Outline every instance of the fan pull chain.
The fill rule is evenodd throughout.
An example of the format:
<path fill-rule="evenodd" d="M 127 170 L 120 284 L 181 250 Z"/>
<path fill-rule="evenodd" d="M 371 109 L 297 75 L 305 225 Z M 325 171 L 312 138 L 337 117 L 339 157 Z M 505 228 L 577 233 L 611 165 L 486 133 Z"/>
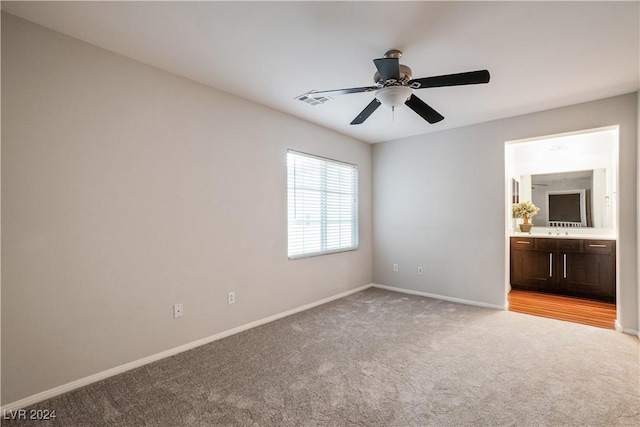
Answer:
<path fill-rule="evenodd" d="M 395 122 L 395 106 L 393 106 L 391 107 L 392 111 L 392 121 Z"/>

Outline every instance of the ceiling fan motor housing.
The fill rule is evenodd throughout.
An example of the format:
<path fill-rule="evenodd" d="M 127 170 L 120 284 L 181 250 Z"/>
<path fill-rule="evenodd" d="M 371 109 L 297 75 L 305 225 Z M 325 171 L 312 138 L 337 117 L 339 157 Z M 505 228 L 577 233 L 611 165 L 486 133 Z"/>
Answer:
<path fill-rule="evenodd" d="M 399 75 L 400 77 L 398 81 L 383 81 L 379 71 L 376 71 L 374 75 L 374 82 L 379 85 L 399 85 L 404 84 L 413 79 L 412 71 L 407 65 L 399 64 Z"/>

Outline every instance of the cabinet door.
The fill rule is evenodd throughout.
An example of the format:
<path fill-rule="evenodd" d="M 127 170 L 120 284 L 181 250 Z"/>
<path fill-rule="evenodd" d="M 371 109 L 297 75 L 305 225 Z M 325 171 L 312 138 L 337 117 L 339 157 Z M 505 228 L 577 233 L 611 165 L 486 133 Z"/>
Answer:
<path fill-rule="evenodd" d="M 544 291 L 551 291 L 555 290 L 555 253 L 542 251 L 531 251 L 513 250 L 511 253 L 511 284 L 515 288 Z"/>
<path fill-rule="evenodd" d="M 607 254 L 587 253 L 570 253 L 560 252 L 558 262 L 559 283 L 562 291 L 568 294 L 582 297 L 599 299 L 609 301 L 615 301 L 615 269 L 613 260 L 611 255 Z"/>

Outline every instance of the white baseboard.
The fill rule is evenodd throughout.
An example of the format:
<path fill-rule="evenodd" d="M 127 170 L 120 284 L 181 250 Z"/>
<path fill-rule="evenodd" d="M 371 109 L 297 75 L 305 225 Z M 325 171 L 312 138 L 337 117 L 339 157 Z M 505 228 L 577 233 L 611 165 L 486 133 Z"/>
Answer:
<path fill-rule="evenodd" d="M 616 331 L 631 335 L 634 335 L 640 338 L 640 331 L 633 329 L 629 328 L 625 328 L 619 323 L 618 319 L 616 319 L 614 324 L 615 328 Z"/>
<path fill-rule="evenodd" d="M 504 310 L 507 308 L 503 306 L 491 304 L 475 301 L 446 296 L 401 288 L 395 287 L 376 284 L 373 284 L 370 286 L 391 291 L 426 297 L 431 298 L 452 302 L 469 305 L 500 310 Z"/>
<path fill-rule="evenodd" d="M 619 322 L 617 318 L 614 323 L 615 330 L 619 332 L 623 332 L 623 328 Z"/>
<path fill-rule="evenodd" d="M 7 411 L 17 410 L 96 382 L 180 353 L 209 343 L 265 324 L 315 307 L 369 288 L 374 284 L 368 284 L 348 291 L 283 312 L 255 321 L 173 348 L 112 368 L 62 385 L 27 397 L 0 407 L 3 414 Z"/>

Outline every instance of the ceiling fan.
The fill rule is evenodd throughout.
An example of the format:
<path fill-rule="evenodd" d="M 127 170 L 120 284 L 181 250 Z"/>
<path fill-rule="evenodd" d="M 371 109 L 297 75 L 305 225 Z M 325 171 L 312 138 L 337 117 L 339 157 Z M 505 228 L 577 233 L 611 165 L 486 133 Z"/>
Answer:
<path fill-rule="evenodd" d="M 350 124 L 354 125 L 363 123 L 380 105 L 390 106 L 393 112 L 396 106 L 405 104 L 424 119 L 432 124 L 444 120 L 443 116 L 412 93 L 415 89 L 488 83 L 490 79 L 489 71 L 483 70 L 444 75 L 413 79 L 411 68 L 399 63 L 402 52 L 394 49 L 386 52 L 384 58 L 374 59 L 373 61 L 378 71 L 374 75 L 374 86 L 370 86 L 323 91 L 311 91 L 299 96 L 296 99 L 315 105 L 323 103 L 331 99 L 330 96 L 365 92 L 375 92 L 375 97 Z"/>

